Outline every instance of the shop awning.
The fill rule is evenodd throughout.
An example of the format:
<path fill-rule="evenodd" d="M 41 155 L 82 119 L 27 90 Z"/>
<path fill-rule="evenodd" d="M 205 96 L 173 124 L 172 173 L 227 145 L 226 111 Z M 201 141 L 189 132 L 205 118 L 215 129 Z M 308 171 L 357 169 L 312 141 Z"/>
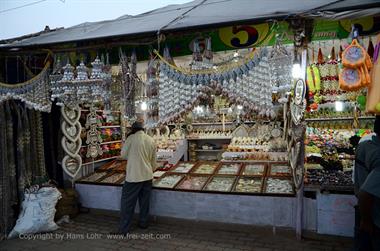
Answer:
<path fill-rule="evenodd" d="M 339 13 L 344 13 L 345 17 L 354 11 L 358 14 L 362 15 L 379 13 L 380 0 L 310 0 L 308 1 L 296 0 L 196 0 L 185 4 L 175 5 L 171 5 L 138 15 L 134 16 L 123 16 L 114 20 L 86 23 L 64 29 L 60 29 L 50 32 L 43 32 L 31 37 L 8 40 L 2 44 L 0 43 L 0 48 L 35 46 L 105 38 L 123 36 L 135 36 L 154 35 L 159 32 L 164 33 L 170 31 L 175 31 L 233 24 L 236 23 L 259 21 L 265 21 L 271 19 L 284 19 L 295 15 L 299 15 L 330 18 L 339 18 Z"/>

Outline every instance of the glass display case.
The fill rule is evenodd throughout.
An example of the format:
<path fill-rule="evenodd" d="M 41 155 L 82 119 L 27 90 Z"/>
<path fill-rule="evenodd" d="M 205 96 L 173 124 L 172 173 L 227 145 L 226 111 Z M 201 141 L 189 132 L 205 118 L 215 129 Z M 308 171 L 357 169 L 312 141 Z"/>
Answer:
<path fill-rule="evenodd" d="M 262 176 L 264 175 L 266 170 L 266 166 L 265 164 L 257 163 L 248 163 L 243 167 L 242 174 L 242 175 L 251 176 Z"/>
<path fill-rule="evenodd" d="M 269 177 L 268 179 L 267 177 L 265 188 L 265 193 L 280 194 L 293 194 L 294 192 L 294 190 L 292 182 L 290 179 L 279 178 L 275 178 Z"/>
<path fill-rule="evenodd" d="M 154 187 L 163 188 L 174 188 L 177 184 L 184 176 L 185 175 L 179 174 L 167 174 L 158 179 L 153 181 L 153 185 Z"/>
<path fill-rule="evenodd" d="M 237 181 L 236 185 L 233 191 L 235 192 L 248 193 L 261 193 L 262 191 L 262 178 L 246 177 L 240 177 Z"/>
<path fill-rule="evenodd" d="M 290 176 L 291 174 L 291 170 L 290 166 L 286 163 L 274 163 L 270 165 L 270 171 L 269 175 L 272 176 Z"/>
<path fill-rule="evenodd" d="M 208 180 L 209 178 L 209 176 L 205 175 L 188 175 L 177 185 L 176 189 L 187 190 L 194 190 L 198 191 L 202 190 L 202 189 Z"/>
<path fill-rule="evenodd" d="M 240 169 L 241 165 L 240 163 L 222 163 L 217 171 L 217 174 L 226 174 L 235 175 L 239 174 Z"/>
<path fill-rule="evenodd" d="M 182 162 L 178 163 L 171 171 L 173 172 L 180 173 L 189 173 L 192 168 L 194 167 L 195 163 L 187 162 Z"/>
<path fill-rule="evenodd" d="M 212 162 L 208 163 L 201 163 L 193 169 L 192 173 L 199 174 L 213 174 L 215 170 L 218 166 L 218 163 L 215 163 Z"/>
<path fill-rule="evenodd" d="M 286 195 L 290 196 L 294 195 L 293 181 L 287 172 L 289 168 L 285 163 L 257 162 L 180 162 L 168 169 L 167 168 L 157 169 L 153 174 L 153 188 L 172 190 L 177 190 L 185 192 L 200 192 L 248 194 L 253 194 Z M 120 186 L 125 180 L 125 171 L 126 161 L 115 160 L 100 167 L 98 171 L 77 181 L 79 183 L 86 183 L 104 185 L 108 186 L 114 184 Z"/>
<path fill-rule="evenodd" d="M 227 192 L 231 191 L 233 185 L 236 178 L 235 176 L 228 176 L 230 177 L 224 176 L 214 176 L 206 186 L 204 189 L 204 190 L 208 191 L 212 191 Z"/>

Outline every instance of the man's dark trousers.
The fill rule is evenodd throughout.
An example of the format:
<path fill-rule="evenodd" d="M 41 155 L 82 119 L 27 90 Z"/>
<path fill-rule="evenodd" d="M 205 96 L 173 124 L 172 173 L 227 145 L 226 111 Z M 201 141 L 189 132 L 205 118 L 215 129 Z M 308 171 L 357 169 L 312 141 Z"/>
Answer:
<path fill-rule="evenodd" d="M 139 225 L 142 227 L 147 227 L 148 225 L 149 212 L 150 200 L 150 196 L 152 188 L 152 179 L 147 181 L 139 182 L 129 182 L 125 181 L 122 191 L 121 202 L 121 214 L 120 227 L 119 231 L 124 234 L 129 233 L 130 229 L 133 218 L 135 208 L 138 200 L 139 202 Z"/>

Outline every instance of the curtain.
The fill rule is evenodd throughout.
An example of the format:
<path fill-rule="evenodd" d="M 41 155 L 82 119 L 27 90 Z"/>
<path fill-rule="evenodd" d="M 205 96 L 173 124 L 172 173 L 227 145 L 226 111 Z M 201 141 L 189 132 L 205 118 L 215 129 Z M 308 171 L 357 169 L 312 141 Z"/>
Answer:
<path fill-rule="evenodd" d="M 6 237 L 6 236 L 13 227 L 18 215 L 20 206 L 25 188 L 35 184 L 40 184 L 48 180 L 45 165 L 44 147 L 43 130 L 41 112 L 25 108 L 23 103 L 12 101 L 8 101 L 0 104 L 0 201 L 0 240 Z"/>

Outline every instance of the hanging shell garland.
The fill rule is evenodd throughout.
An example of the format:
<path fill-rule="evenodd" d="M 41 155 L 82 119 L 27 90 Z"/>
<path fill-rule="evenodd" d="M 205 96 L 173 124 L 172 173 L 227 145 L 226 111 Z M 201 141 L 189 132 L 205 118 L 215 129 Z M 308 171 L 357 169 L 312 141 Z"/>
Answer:
<path fill-rule="evenodd" d="M 242 105 L 248 113 L 255 113 L 262 117 L 273 118 L 277 115 L 273 110 L 272 95 L 272 88 L 270 80 L 270 69 L 268 61 L 268 50 L 264 48 L 255 57 L 239 67 L 233 69 L 222 73 L 192 74 L 186 74 L 175 69 L 164 62 L 161 62 L 159 81 L 159 120 L 157 124 L 150 125 L 153 127 L 161 124 L 165 124 L 176 121 L 186 113 L 192 110 L 199 98 L 207 96 L 206 92 L 213 89 L 218 89 L 232 101 Z"/>
<path fill-rule="evenodd" d="M 0 83 L 0 103 L 7 100 L 15 99 L 19 100 L 23 102 L 28 106 L 36 110 L 44 112 L 51 112 L 50 90 L 48 75 L 49 73 L 50 63 L 48 62 L 40 73 L 36 76 L 30 80 L 23 83 L 16 84 L 12 84 Z"/>

